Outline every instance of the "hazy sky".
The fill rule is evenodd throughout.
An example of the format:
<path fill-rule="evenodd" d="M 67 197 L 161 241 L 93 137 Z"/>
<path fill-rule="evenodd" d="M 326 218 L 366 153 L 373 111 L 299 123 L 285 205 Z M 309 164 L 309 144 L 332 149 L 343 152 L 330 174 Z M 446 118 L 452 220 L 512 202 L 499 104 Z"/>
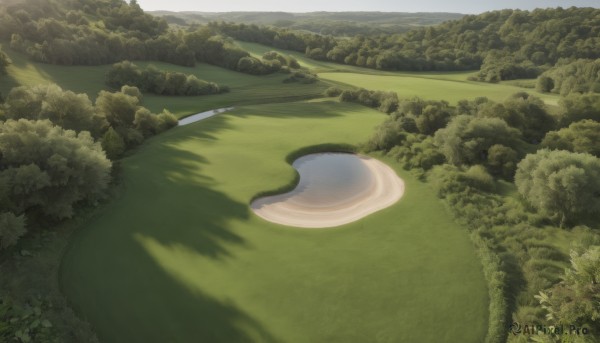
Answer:
<path fill-rule="evenodd" d="M 467 13 L 479 13 L 491 10 L 507 8 L 531 9 L 539 7 L 568 7 L 572 6 L 585 7 L 600 7 L 600 0 L 456 0 L 321 0 L 216 0 L 205 1 L 183 0 L 137 0 L 141 7 L 146 10 L 194 11 L 213 12 L 244 11 L 274 11 L 297 12 L 326 11 L 371 11 L 404 12 L 444 12 Z"/>

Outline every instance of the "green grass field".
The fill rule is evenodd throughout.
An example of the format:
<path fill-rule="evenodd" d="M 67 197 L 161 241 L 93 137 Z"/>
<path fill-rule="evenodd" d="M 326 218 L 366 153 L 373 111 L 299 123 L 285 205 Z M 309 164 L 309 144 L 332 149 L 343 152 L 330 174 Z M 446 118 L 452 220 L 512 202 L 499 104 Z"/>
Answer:
<path fill-rule="evenodd" d="M 123 191 L 120 197 L 108 205 L 75 235 L 64 257 L 61 273 L 62 288 L 75 308 L 92 323 L 103 341 L 110 342 L 440 342 L 482 342 L 487 329 L 488 305 L 486 282 L 466 231 L 456 224 L 428 186 L 390 163 L 406 181 L 406 194 L 397 204 L 354 223 L 337 228 L 320 230 L 296 229 L 266 222 L 253 214 L 248 205 L 252 196 L 261 191 L 273 189 L 289 182 L 295 171 L 283 160 L 288 153 L 301 147 L 323 143 L 358 143 L 364 141 L 385 115 L 356 105 L 324 101 L 246 106 L 201 122 L 174 129 L 151 140 L 123 162 Z"/>
<path fill-rule="evenodd" d="M 166 108 L 179 117 L 200 112 L 211 109 L 243 104 L 283 102 L 316 97 L 320 96 L 329 85 L 326 81 L 313 84 L 285 83 L 281 81 L 288 76 L 281 74 L 276 74 L 265 76 L 257 76 L 241 73 L 202 63 L 198 63 L 196 67 L 191 68 L 158 62 L 141 62 L 134 62 L 141 67 L 152 64 L 163 70 L 182 72 L 188 74 L 193 74 L 202 79 L 231 87 L 231 92 L 217 95 L 193 96 L 161 96 L 150 94 L 144 94 L 143 105 L 156 113 Z M 6 95 L 13 86 L 24 85 L 29 86 L 53 82 L 65 89 L 71 90 L 77 93 L 87 93 L 93 100 L 100 90 L 107 89 L 105 82 L 105 75 L 111 65 L 97 66 L 61 66 L 31 62 L 25 56 L 5 47 L 4 51 L 9 55 L 13 62 L 8 68 L 8 75 L 0 77 L 0 91 Z"/>
<path fill-rule="evenodd" d="M 535 84 L 535 80 L 520 80 L 508 81 L 497 84 L 471 81 L 467 81 L 467 77 L 476 75 L 477 71 L 457 72 L 393 72 L 376 70 L 309 59 L 302 53 L 278 49 L 254 43 L 236 41 L 239 46 L 251 52 L 254 56 L 259 57 L 265 52 L 273 50 L 293 56 L 299 61 L 301 65 L 317 73 L 321 80 L 332 82 L 339 85 L 365 88 L 371 90 L 380 90 L 397 92 L 400 98 L 409 98 L 417 96 L 425 99 L 438 100 L 448 100 L 452 105 L 463 99 L 473 99 L 477 97 L 487 97 L 496 101 L 502 101 L 512 94 L 525 91 L 543 99 L 546 104 L 553 106 L 557 105 L 559 97 L 553 94 L 540 93 L 531 88 Z"/>
<path fill-rule="evenodd" d="M 397 91 L 401 97 L 456 100 L 484 96 L 497 100 L 526 89 L 515 83 L 489 84 L 465 81 L 473 72 L 447 73 L 392 73 L 310 60 L 301 54 L 291 53 L 306 67 L 319 74 L 321 82 L 311 85 L 281 83 L 286 75 L 252 76 L 205 64 L 190 68 L 152 62 L 161 69 L 187 73 L 231 87 L 228 94 L 193 97 L 172 97 L 144 94 L 143 105 L 155 112 L 167 108 L 179 117 L 214 108 L 234 106 L 238 109 L 189 126 L 177 128 L 150 140 L 123 161 L 122 193 L 75 234 L 63 259 L 60 278 L 63 290 L 75 309 L 94 326 L 103 342 L 482 342 L 487 330 L 488 298 L 485 279 L 466 231 L 457 225 L 431 189 L 391 161 L 385 160 L 406 180 L 407 192 L 398 204 L 351 224 L 336 229 L 314 230 L 287 228 L 263 221 L 249 210 L 248 203 L 256 193 L 286 185 L 295 173 L 283 158 L 298 148 L 321 143 L 362 143 L 386 115 L 359 106 L 326 100 L 290 101 L 317 97 L 330 85 Z M 8 69 L 8 76 L 0 79 L 0 89 L 5 95 L 13 86 L 55 82 L 65 89 L 86 93 L 92 97 L 105 88 L 104 78 L 109 66 L 65 67 L 30 62 L 22 55 L 5 48 L 14 62 Z M 238 43 L 256 55 L 274 49 L 251 43 Z M 556 103 L 556 97 L 544 96 L 546 103 Z M 135 62 L 142 68 L 150 62 Z"/>
<path fill-rule="evenodd" d="M 514 93 L 525 91 L 541 98 L 549 105 L 557 105 L 558 96 L 540 93 L 530 89 L 526 89 L 508 84 L 494 84 L 479 82 L 467 81 L 467 73 L 438 74 L 432 73 L 417 74 L 411 73 L 407 74 L 401 73 L 394 75 L 370 75 L 342 72 L 319 73 L 321 79 L 373 90 L 396 91 L 400 98 L 409 98 L 417 96 L 425 99 L 440 100 L 446 100 L 455 105 L 459 100 L 466 99 L 472 100 L 477 97 L 487 97 L 495 101 L 502 101 Z"/>

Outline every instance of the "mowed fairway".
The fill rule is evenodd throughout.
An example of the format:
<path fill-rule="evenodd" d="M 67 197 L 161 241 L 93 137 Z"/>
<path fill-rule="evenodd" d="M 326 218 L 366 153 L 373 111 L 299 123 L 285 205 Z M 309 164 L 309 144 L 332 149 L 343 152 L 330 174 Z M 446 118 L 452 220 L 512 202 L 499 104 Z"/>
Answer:
<path fill-rule="evenodd" d="M 133 155 L 123 161 L 123 192 L 75 234 L 63 260 L 61 282 L 64 292 L 78 312 L 91 322 L 103 342 L 206 342 L 210 343 L 259 342 L 323 343 L 408 342 L 482 342 L 487 331 L 488 304 L 486 282 L 466 231 L 455 224 L 427 184 L 421 183 L 392 163 L 406 183 L 406 193 L 399 203 L 356 222 L 332 229 L 295 229 L 267 222 L 254 215 L 247 206 L 254 194 L 288 184 L 295 170 L 283 160 L 288 153 L 302 147 L 323 143 L 358 143 L 364 141 L 386 116 L 363 107 L 326 101 L 247 106 L 191 125 L 176 128 L 148 141 Z"/>
<path fill-rule="evenodd" d="M 281 82 L 290 75 L 280 73 L 264 76 L 250 75 L 198 62 L 195 67 L 185 67 L 159 62 L 133 61 L 142 69 L 152 64 L 161 70 L 195 75 L 201 79 L 230 87 L 230 92 L 216 95 L 194 96 L 163 96 L 152 94 L 144 94 L 143 105 L 156 113 L 166 108 L 179 117 L 221 107 L 244 104 L 281 102 L 319 97 L 330 84 L 319 82 L 315 84 L 285 83 Z M 70 90 L 77 93 L 87 93 L 93 101 L 100 90 L 109 89 L 105 84 L 105 77 L 111 65 L 95 66 L 62 66 L 32 62 L 24 55 L 9 49 L 5 43 L 4 50 L 14 62 L 7 68 L 8 76 L 0 78 L 0 91 L 6 96 L 12 87 L 19 86 L 32 86 L 40 84 L 56 83 L 65 90 Z"/>
<path fill-rule="evenodd" d="M 466 99 L 471 100 L 477 97 L 486 97 L 495 101 L 501 101 L 518 92 L 527 92 L 541 98 L 546 104 L 554 106 L 558 104 L 558 95 L 537 92 L 533 89 L 520 87 L 516 85 L 518 81 L 508 81 L 497 84 L 483 82 L 469 81 L 468 77 L 477 75 L 477 71 L 441 72 L 401 72 L 385 71 L 309 59 L 304 54 L 292 51 L 278 49 L 254 43 L 236 41 L 239 46 L 249 51 L 256 57 L 260 57 L 264 53 L 272 50 L 295 57 L 301 65 L 317 73 L 321 81 L 328 81 L 340 85 L 376 90 L 397 92 L 400 98 L 420 97 L 424 99 L 437 100 L 447 100 L 454 106 L 459 100 Z M 530 85 L 535 85 L 535 80 L 521 80 Z"/>
<path fill-rule="evenodd" d="M 472 100 L 477 97 L 486 97 L 495 101 L 501 101 L 518 92 L 528 92 L 540 98 L 550 105 L 556 105 L 558 101 L 558 96 L 541 93 L 531 89 L 525 89 L 509 84 L 494 84 L 481 82 L 467 81 L 468 73 L 410 73 L 376 74 L 372 75 L 342 72 L 328 72 L 318 74 L 321 79 L 373 90 L 392 91 L 398 93 L 399 98 L 409 98 L 417 96 L 425 99 L 449 101 L 453 106 L 461 99 Z"/>

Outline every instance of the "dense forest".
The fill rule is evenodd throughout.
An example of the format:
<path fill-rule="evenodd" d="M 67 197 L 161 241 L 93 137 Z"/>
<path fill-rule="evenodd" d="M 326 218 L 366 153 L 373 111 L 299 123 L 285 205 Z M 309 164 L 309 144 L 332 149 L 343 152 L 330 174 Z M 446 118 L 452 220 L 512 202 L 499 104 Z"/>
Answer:
<path fill-rule="evenodd" d="M 579 59 L 574 61 L 559 61 L 556 66 L 546 71 L 538 78 L 537 87 L 539 91 L 557 93 L 563 95 L 567 95 L 574 92 L 581 93 L 591 92 L 600 93 L 600 59 L 593 60 L 585 59 Z"/>
<path fill-rule="evenodd" d="M 227 86 L 220 86 L 215 83 L 202 80 L 193 75 L 187 75 L 183 73 L 173 72 L 164 72 L 151 65 L 144 69 L 139 68 L 138 66 L 128 61 L 123 61 L 113 65 L 106 75 L 106 84 L 114 88 L 120 88 L 124 86 L 134 86 L 144 92 L 148 92 L 161 95 L 183 95 L 192 96 L 212 94 L 217 94 L 228 91 Z"/>
<path fill-rule="evenodd" d="M 385 70 L 423 71 L 430 70 L 467 70 L 482 69 L 478 79 L 493 82 L 503 80 L 534 77 L 555 64 L 561 59 L 600 58 L 600 9 L 573 8 L 537 9 L 533 11 L 507 10 L 489 12 L 479 15 L 470 15 L 455 21 L 451 21 L 435 26 L 420 28 L 402 34 L 369 36 L 359 35 L 348 39 L 344 39 L 265 26 L 228 23 L 213 23 L 211 27 L 237 39 L 303 52 L 310 58 Z"/>
<path fill-rule="evenodd" d="M 550 319 L 562 324 L 586 326 L 596 333 L 599 329 L 597 299 L 600 289 L 597 283 L 600 261 L 600 235 L 590 228 L 600 219 L 600 182 L 600 141 L 598 135 L 600 124 L 600 93 L 574 93 L 560 100 L 560 109 L 552 113 L 540 99 L 526 93 L 517 93 L 500 104 L 485 98 L 459 101 L 458 106 L 451 106 L 446 102 L 419 99 L 400 99 L 396 93 L 364 90 L 344 90 L 330 87 L 324 95 L 338 97 L 340 101 L 353 102 L 377 109 L 390 115 L 363 147 L 366 151 L 378 151 L 394 159 L 423 179 L 430 182 L 458 220 L 468 228 L 481 258 L 490 288 L 490 323 L 487 342 L 506 342 L 506 328 L 513 322 L 541 322 Z M 554 263 L 562 257 L 556 248 L 539 240 L 545 229 L 554 226 L 571 230 L 582 237 L 570 254 L 572 268 L 563 273 Z M 523 201 L 512 201 L 503 196 L 502 189 L 506 183 L 513 184 Z M 579 342 L 595 341 L 597 335 L 593 334 Z M 509 309 L 516 309 L 512 316 Z M 539 311 L 540 306 L 548 312 Z"/>
<path fill-rule="evenodd" d="M 250 68 L 250 72 L 271 73 L 280 69 L 265 59 L 256 59 L 247 52 L 234 45 L 227 37 L 305 53 L 310 58 L 376 69 L 421 71 L 430 70 L 481 70 L 478 79 L 490 82 L 513 79 L 535 77 L 560 62 L 578 59 L 594 59 L 600 57 L 600 47 L 598 10 L 581 8 L 538 9 L 534 11 L 506 10 L 466 16 L 462 19 L 412 30 L 407 33 L 356 35 L 348 39 L 273 26 L 212 22 L 205 26 L 194 25 L 183 29 L 170 29 L 164 19 L 145 14 L 135 1 L 127 4 L 117 0 L 101 2 L 78 2 L 65 11 L 62 6 L 28 8 L 26 4 L 16 3 L 0 10 L 0 38 L 10 41 L 11 47 L 28 55 L 36 61 L 68 65 L 91 65 L 111 63 L 126 60 L 158 60 L 191 67 L 198 61 L 213 64 L 248 73 L 248 59 L 261 68 Z M 90 15 L 101 21 L 89 20 Z"/>
<path fill-rule="evenodd" d="M 94 203 L 100 199 L 110 180 L 111 163 L 108 158 L 117 159 L 125 150 L 136 146 L 146 138 L 175 126 L 177 122 L 174 116 L 166 111 L 157 115 L 139 105 L 141 94 L 137 88 L 124 86 L 120 92 L 101 92 L 93 105 L 86 94 L 76 94 L 70 91 L 65 91 L 55 85 L 24 87 L 14 88 L 7 96 L 2 109 L 2 120 L 0 124 L 0 148 L 1 154 L 0 173 L 3 186 L 0 196 L 2 223 L 0 227 L 0 247 L 5 248 L 15 244 L 28 227 L 36 228 L 74 215 L 74 207 L 83 203 Z"/>
<path fill-rule="evenodd" d="M 436 13 L 432 12 L 420 13 L 352 12 L 323 12 L 301 13 L 269 12 L 234 12 L 220 13 L 153 11 L 148 13 L 161 17 L 171 24 L 183 26 L 197 24 L 207 24 L 211 22 L 230 22 L 260 25 L 267 25 L 294 30 L 302 30 L 324 35 L 344 36 L 390 34 L 408 32 L 416 27 L 436 25 L 449 20 L 456 20 L 461 18 L 465 15 L 452 13 Z"/>
<path fill-rule="evenodd" d="M 204 62 L 247 73 L 248 60 L 255 65 L 259 65 L 250 72 L 265 74 L 279 71 L 281 66 L 271 61 L 258 59 L 233 44 L 226 37 L 220 36 L 206 27 L 183 30 L 170 30 L 166 21 L 147 14 L 140 8 L 136 1 L 132 1 L 128 4 L 120 0 L 80 1 L 60 0 L 56 1 L 38 1 L 16 2 L 0 8 L 0 39 L 10 42 L 10 48 L 24 53 L 34 60 L 40 62 L 63 65 L 98 65 L 129 60 L 147 60 L 162 61 L 184 66 L 194 66 L 197 61 Z"/>

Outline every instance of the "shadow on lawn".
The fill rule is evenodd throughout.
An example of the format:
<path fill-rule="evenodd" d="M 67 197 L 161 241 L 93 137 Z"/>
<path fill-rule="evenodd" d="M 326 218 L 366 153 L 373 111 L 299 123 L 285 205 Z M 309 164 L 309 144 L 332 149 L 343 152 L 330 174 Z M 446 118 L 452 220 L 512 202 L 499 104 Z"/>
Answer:
<path fill-rule="evenodd" d="M 280 342 L 247 311 L 251 310 L 225 300 L 228 293 L 217 288 L 220 282 L 227 288 L 227 281 L 209 279 L 219 274 L 209 271 L 236 257 L 229 248 L 233 246 L 253 247 L 229 224 L 233 221 L 246 221 L 250 215 L 249 205 L 218 190 L 222 182 L 236 182 L 236 180 L 215 180 L 202 171 L 212 162 L 202 153 L 202 145 L 219 144 L 218 132 L 237 129 L 231 124 L 232 116 L 219 115 L 208 120 L 175 129 L 151 139 L 134 154 L 123 161 L 124 192 L 83 229 L 76 234 L 63 260 L 62 273 L 63 289 L 75 306 L 95 327 L 100 337 L 109 342 Z M 311 104 L 306 110 L 296 107 L 291 115 L 277 117 L 305 117 L 309 118 L 339 116 L 346 106 L 334 111 L 326 104 Z M 265 109 L 248 110 L 258 116 L 275 116 L 284 109 L 280 104 Z"/>

